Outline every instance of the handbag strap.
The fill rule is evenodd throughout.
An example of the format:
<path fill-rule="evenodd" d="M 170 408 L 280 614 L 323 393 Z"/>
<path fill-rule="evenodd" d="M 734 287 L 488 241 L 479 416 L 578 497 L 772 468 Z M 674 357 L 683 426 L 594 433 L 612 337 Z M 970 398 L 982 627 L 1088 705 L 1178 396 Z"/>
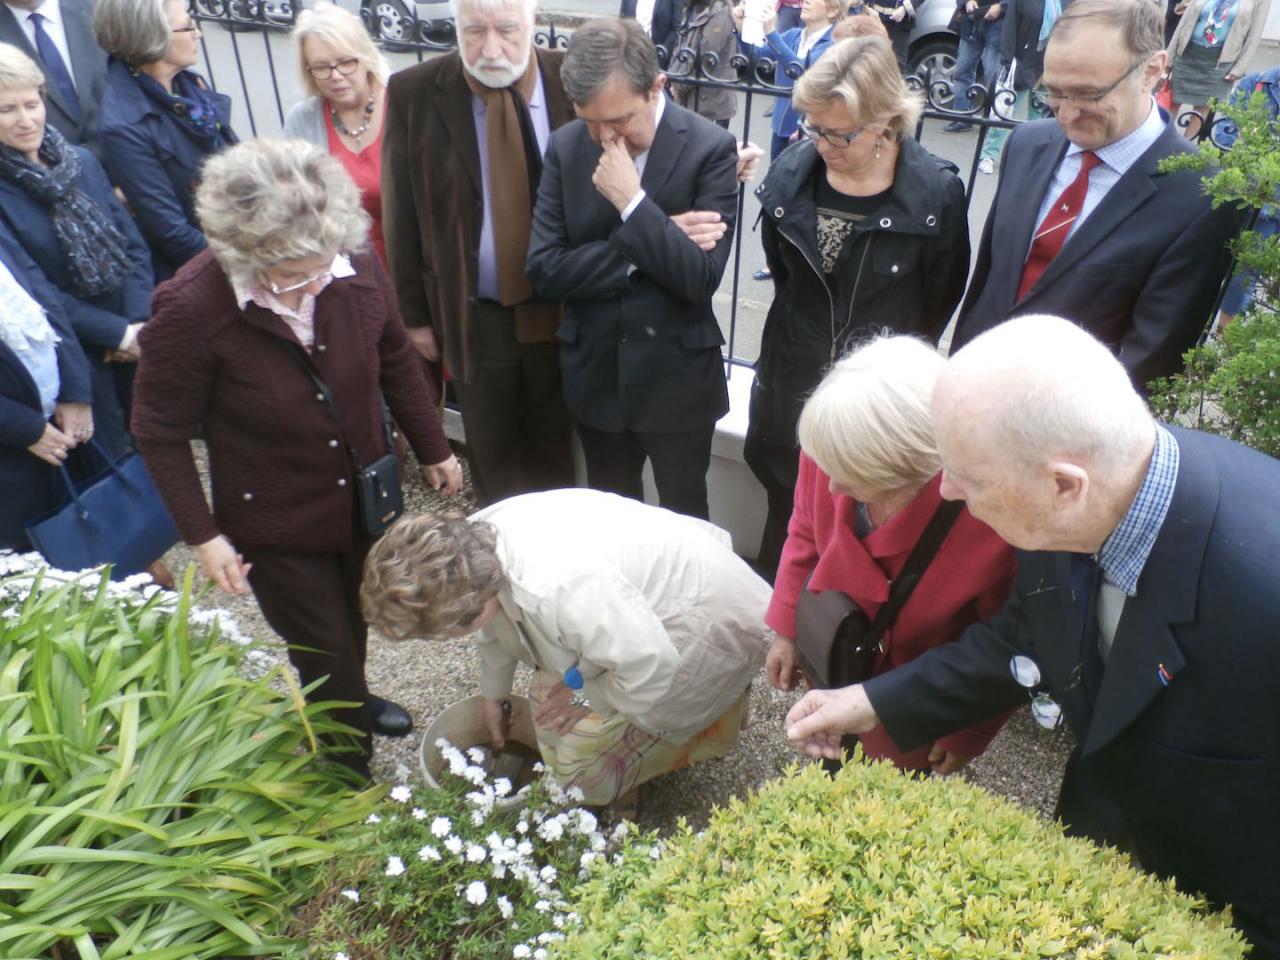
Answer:
<path fill-rule="evenodd" d="M 359 456 L 343 430 L 338 412 L 330 390 L 307 357 L 300 344 L 290 343 L 294 353 L 316 389 L 319 396 L 329 407 L 343 443 L 354 465 L 359 469 L 361 465 Z M 386 404 L 379 391 L 384 437 L 388 452 L 395 452 L 395 441 L 391 418 Z"/>
<path fill-rule="evenodd" d="M 910 554 L 904 566 L 892 583 L 889 599 L 879 608 L 866 633 L 868 640 L 878 645 L 883 634 L 890 627 L 918 584 L 964 506 L 962 501 L 945 500 L 940 503 Z"/>

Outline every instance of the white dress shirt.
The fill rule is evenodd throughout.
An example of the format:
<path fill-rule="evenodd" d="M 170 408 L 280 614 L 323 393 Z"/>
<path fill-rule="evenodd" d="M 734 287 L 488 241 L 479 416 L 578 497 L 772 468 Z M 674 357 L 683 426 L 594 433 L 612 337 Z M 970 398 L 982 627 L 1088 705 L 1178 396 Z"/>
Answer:
<path fill-rule="evenodd" d="M 635 18 L 643 28 L 646 34 L 651 36 L 653 18 L 656 5 L 656 0 L 637 0 Z"/>
<path fill-rule="evenodd" d="M 19 23 L 33 49 L 36 49 L 35 27 L 30 18 L 32 13 L 37 13 L 44 17 L 44 30 L 58 50 L 74 84 L 78 87 L 73 60 L 68 46 L 62 12 L 58 0 L 43 0 L 33 9 L 28 9 L 12 4 L 6 4 Z"/>

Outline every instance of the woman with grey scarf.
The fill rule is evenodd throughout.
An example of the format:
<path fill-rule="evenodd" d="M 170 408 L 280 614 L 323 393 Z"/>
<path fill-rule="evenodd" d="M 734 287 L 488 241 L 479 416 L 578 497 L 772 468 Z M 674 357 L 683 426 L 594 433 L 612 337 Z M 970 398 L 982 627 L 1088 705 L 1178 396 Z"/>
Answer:
<path fill-rule="evenodd" d="M 149 250 L 111 186 L 99 162 L 86 149 L 72 145 L 45 119 L 43 70 L 18 47 L 0 43 L 0 224 L 14 237 L 59 292 L 65 313 L 91 364 L 94 420 L 99 444 L 115 458 L 128 448 L 127 419 L 133 371 L 138 355 L 137 330 L 148 317 L 153 278 Z"/>

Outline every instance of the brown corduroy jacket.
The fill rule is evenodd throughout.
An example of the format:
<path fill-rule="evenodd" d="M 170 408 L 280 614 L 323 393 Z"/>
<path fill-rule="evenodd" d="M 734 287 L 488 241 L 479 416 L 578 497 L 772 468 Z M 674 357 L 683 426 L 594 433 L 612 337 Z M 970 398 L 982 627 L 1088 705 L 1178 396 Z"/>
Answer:
<path fill-rule="evenodd" d="M 352 255 L 355 276 L 333 280 L 316 300 L 314 349 L 307 360 L 330 390 L 341 419 L 341 429 L 304 368 L 301 346 L 282 319 L 253 303 L 239 309 L 230 283 L 210 252 L 200 253 L 155 292 L 152 317 L 139 334 L 142 355 L 135 384 L 132 429 L 138 447 L 186 543 L 199 544 L 223 533 L 237 546 L 270 547 L 301 552 L 342 551 L 352 547 L 355 468 L 342 440 L 344 435 L 364 465 L 386 453 L 380 401 L 382 395 L 422 464 L 446 461 L 451 452 L 441 427 L 436 397 L 406 336 L 389 279 L 373 254 Z M 188 441 L 199 433 L 208 446 L 213 502 L 212 513 L 204 496 Z"/>
<path fill-rule="evenodd" d="M 383 227 L 390 271 L 407 327 L 431 327 L 450 372 L 467 383 L 473 378 L 477 351 L 474 328 L 477 301 L 478 255 L 483 216 L 483 186 L 472 101 L 459 54 L 455 52 L 393 74 L 389 86 L 383 136 Z M 575 117 L 559 77 L 563 52 L 535 48 L 543 85 L 550 129 L 555 130 Z"/>

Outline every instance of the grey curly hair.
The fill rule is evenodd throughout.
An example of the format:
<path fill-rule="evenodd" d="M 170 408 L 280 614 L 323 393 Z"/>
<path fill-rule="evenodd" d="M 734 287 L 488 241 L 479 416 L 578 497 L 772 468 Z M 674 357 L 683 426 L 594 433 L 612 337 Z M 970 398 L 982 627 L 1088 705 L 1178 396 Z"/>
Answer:
<path fill-rule="evenodd" d="M 233 282 L 249 283 L 260 270 L 280 263 L 359 250 L 366 245 L 370 222 L 357 187 L 338 161 L 319 148 L 302 140 L 259 139 L 237 144 L 207 160 L 196 195 L 196 212 L 212 253 Z"/>
<path fill-rule="evenodd" d="M 392 639 L 455 637 L 482 614 L 488 601 L 508 582 L 497 549 L 497 528 L 484 521 L 470 521 L 460 513 L 422 515 L 400 519 L 373 547 L 367 556 L 360 596 L 365 620 Z"/>

